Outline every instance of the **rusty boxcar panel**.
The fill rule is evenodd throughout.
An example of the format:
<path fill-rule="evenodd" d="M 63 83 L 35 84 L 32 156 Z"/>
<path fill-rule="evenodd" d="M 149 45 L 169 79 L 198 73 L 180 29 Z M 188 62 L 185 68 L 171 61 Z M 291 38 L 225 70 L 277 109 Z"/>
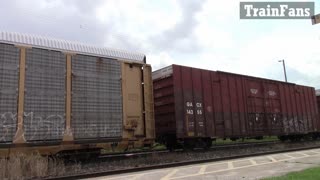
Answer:
<path fill-rule="evenodd" d="M 238 137 L 306 133 L 316 131 L 317 125 L 317 116 L 318 112 L 314 103 L 315 95 L 312 94 L 313 88 L 287 83 L 265 79 L 217 71 L 211 71 L 176 65 L 173 65 L 166 68 L 154 72 L 153 77 L 154 81 L 155 115 L 157 131 L 158 136 L 173 134 L 178 138 L 209 137 Z M 313 122 L 308 128 L 309 121 Z"/>
<path fill-rule="evenodd" d="M 29 48 L 26 52 L 26 63 L 25 86 L 24 116 L 24 127 L 25 133 L 24 135 L 27 141 L 63 140 L 62 139 L 65 126 L 65 69 L 66 65 L 65 61 L 66 55 L 60 52 L 41 49 L 33 48 Z"/>
<path fill-rule="evenodd" d="M 117 138 L 122 137 L 122 104 L 120 75 L 120 62 L 115 60 L 81 55 L 76 55 L 72 57 L 72 119 L 71 121 L 74 132 L 74 138 L 77 140 L 82 139 Z"/>
<path fill-rule="evenodd" d="M 17 126 L 17 101 L 18 97 L 19 65 L 19 49 L 12 45 L 0 44 L 0 143 L 7 142 L 11 142 L 15 134 Z"/>

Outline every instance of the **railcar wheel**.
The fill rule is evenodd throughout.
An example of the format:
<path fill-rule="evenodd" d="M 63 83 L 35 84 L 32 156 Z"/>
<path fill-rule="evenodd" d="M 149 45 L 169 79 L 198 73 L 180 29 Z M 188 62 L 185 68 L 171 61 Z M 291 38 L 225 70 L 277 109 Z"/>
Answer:
<path fill-rule="evenodd" d="M 195 148 L 197 143 L 196 144 L 196 140 L 194 139 L 185 139 L 183 144 L 183 148 L 186 150 L 191 150 Z"/>
<path fill-rule="evenodd" d="M 231 137 L 230 140 L 232 141 L 236 141 L 240 138 L 236 137 Z"/>
<path fill-rule="evenodd" d="M 255 139 L 258 140 L 262 140 L 263 138 L 263 136 L 256 136 Z"/>
<path fill-rule="evenodd" d="M 311 136 L 313 140 L 315 140 L 319 139 L 319 134 L 317 133 L 313 133 Z"/>
<path fill-rule="evenodd" d="M 289 138 L 290 141 L 295 142 L 301 141 L 303 137 L 302 135 L 290 135 Z"/>
<path fill-rule="evenodd" d="M 179 147 L 176 137 L 173 135 L 168 135 L 163 138 L 164 142 L 163 142 L 166 146 L 168 150 L 172 151 L 178 148 Z"/>

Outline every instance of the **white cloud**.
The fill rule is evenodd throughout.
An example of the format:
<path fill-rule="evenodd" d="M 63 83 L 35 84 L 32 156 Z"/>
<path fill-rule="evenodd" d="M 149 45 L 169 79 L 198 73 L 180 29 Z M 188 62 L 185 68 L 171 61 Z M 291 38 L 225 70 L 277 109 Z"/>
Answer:
<path fill-rule="evenodd" d="M 146 0 L 132 0 L 128 1 L 120 0 L 108 0 L 104 4 L 97 8 L 96 13 L 97 19 L 104 23 L 110 22 L 114 22 L 113 26 L 114 25 L 119 32 L 125 33 L 129 33 L 134 36 L 141 36 L 141 38 L 149 36 L 155 34 L 160 31 L 164 31 L 174 26 L 180 18 L 180 11 L 176 1 L 162 1 L 169 7 L 154 6 Z M 167 10 L 168 8 L 172 11 L 169 14 Z"/>
<path fill-rule="evenodd" d="M 253 74 L 263 75 L 267 75 L 275 69 L 278 66 L 277 61 L 281 59 L 285 59 L 287 66 L 302 74 L 309 76 L 320 76 L 320 72 L 317 70 L 320 65 L 320 51 L 319 53 L 320 40 L 316 38 L 318 36 L 316 30 L 312 29 L 302 28 L 297 29 L 281 29 L 278 31 L 272 32 L 261 38 L 254 40 L 246 45 L 245 47 L 240 50 L 240 54 L 239 56 L 241 64 L 238 64 L 240 71 L 248 70 L 248 65 L 255 68 L 249 70 L 249 72 Z"/>
<path fill-rule="evenodd" d="M 0 19 L 0 28 L 5 30 L 47 35 L 70 40 L 80 41 L 96 45 L 141 52 L 147 54 L 147 61 L 152 64 L 154 69 L 164 67 L 173 63 L 215 70 L 219 70 L 264 77 L 283 80 L 282 65 L 276 61 L 285 58 L 288 70 L 288 78 L 291 82 L 295 82 L 320 87 L 320 70 L 320 53 L 319 49 L 320 35 L 320 26 L 311 26 L 311 20 L 239 20 L 239 0 L 209 0 L 205 1 L 185 0 L 170 0 L 158 1 L 136 0 L 110 0 L 93 3 L 89 0 L 71 0 L 67 1 L 59 0 L 35 0 L 26 2 L 22 0 L 0 1 L 0 15 L 5 18 Z"/>
<path fill-rule="evenodd" d="M 174 59 L 167 53 L 165 52 L 161 52 L 156 54 L 151 54 L 147 56 L 147 63 L 152 65 L 153 70 L 155 70 L 168 66 L 175 63 Z"/>
<path fill-rule="evenodd" d="M 216 69 L 238 73 L 275 79 L 279 80 L 283 80 L 283 76 L 282 65 L 277 61 L 280 59 L 285 59 L 287 65 L 288 77 L 290 81 L 303 84 L 320 87 L 320 83 L 316 80 L 320 75 L 320 71 L 316 70 L 320 68 L 320 54 L 319 47 L 320 43 L 319 32 L 319 27 L 311 27 L 311 20 L 240 20 L 238 7 L 239 1 L 208 1 L 202 12 L 197 15 L 199 22 L 195 32 L 197 39 L 202 47 L 201 53 L 193 55 L 191 59 L 185 60 L 182 64 L 215 70 Z"/>
<path fill-rule="evenodd" d="M 195 30 L 195 35 L 200 44 L 204 50 L 208 50 L 208 51 L 212 50 L 221 49 L 229 49 L 233 48 L 233 36 L 232 32 L 224 30 L 220 28 L 214 27 L 204 22 L 201 22 Z"/>

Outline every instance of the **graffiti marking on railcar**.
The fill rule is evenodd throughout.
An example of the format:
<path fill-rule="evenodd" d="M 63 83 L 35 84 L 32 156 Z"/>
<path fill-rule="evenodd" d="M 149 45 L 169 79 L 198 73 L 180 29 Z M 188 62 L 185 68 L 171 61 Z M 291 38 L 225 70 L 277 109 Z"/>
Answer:
<path fill-rule="evenodd" d="M 268 91 L 269 96 L 276 96 L 278 94 L 274 91 L 270 90 L 271 91 Z"/>
<path fill-rule="evenodd" d="M 257 94 L 258 93 L 258 89 L 250 89 L 250 92 L 253 94 Z"/>
<path fill-rule="evenodd" d="M 15 121 L 16 117 L 17 117 L 17 113 L 7 112 L 4 113 L 0 115 L 1 123 L 0 121 L 1 124 L 5 124 L 6 123 L 8 119 L 12 122 Z"/>
<path fill-rule="evenodd" d="M 256 119 L 255 119 L 257 123 L 259 120 L 259 114 L 256 114 Z"/>
<path fill-rule="evenodd" d="M 196 103 L 196 107 L 199 108 L 203 107 L 202 106 L 202 103 Z"/>
<path fill-rule="evenodd" d="M 34 112 L 24 112 L 24 116 L 27 123 L 23 125 L 25 129 L 28 129 L 25 133 L 24 135 L 27 135 L 29 140 L 39 140 L 39 138 L 43 139 L 44 140 L 50 138 L 56 137 L 57 138 L 62 136 L 64 132 L 65 123 L 64 118 L 64 116 L 56 114 L 51 115 L 43 117 L 44 116 L 35 116 Z"/>
<path fill-rule="evenodd" d="M 17 113 L 7 112 L 6 112 L 0 115 L 0 130 L 1 132 L 0 141 L 6 141 L 10 140 L 8 139 L 11 134 L 10 132 L 11 132 L 15 129 L 16 125 L 16 121 Z"/>

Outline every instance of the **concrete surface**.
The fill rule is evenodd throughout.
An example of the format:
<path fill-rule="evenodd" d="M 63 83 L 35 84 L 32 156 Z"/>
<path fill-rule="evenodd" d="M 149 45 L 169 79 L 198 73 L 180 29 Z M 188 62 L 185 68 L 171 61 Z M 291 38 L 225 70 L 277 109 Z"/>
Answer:
<path fill-rule="evenodd" d="M 210 180 L 218 180 L 249 179 L 259 179 L 267 177 L 278 176 L 286 174 L 290 172 L 303 170 L 311 167 L 320 166 L 320 149 L 315 149 L 313 150 L 301 151 L 262 156 L 246 158 L 224 161 L 194 165 L 184 166 L 174 168 L 155 170 L 126 174 L 122 174 L 104 177 L 94 178 L 94 180 L 106 180 L 104 179 L 113 180 L 159 180 L 157 179 L 166 180 L 176 179 L 187 180 Z"/>

